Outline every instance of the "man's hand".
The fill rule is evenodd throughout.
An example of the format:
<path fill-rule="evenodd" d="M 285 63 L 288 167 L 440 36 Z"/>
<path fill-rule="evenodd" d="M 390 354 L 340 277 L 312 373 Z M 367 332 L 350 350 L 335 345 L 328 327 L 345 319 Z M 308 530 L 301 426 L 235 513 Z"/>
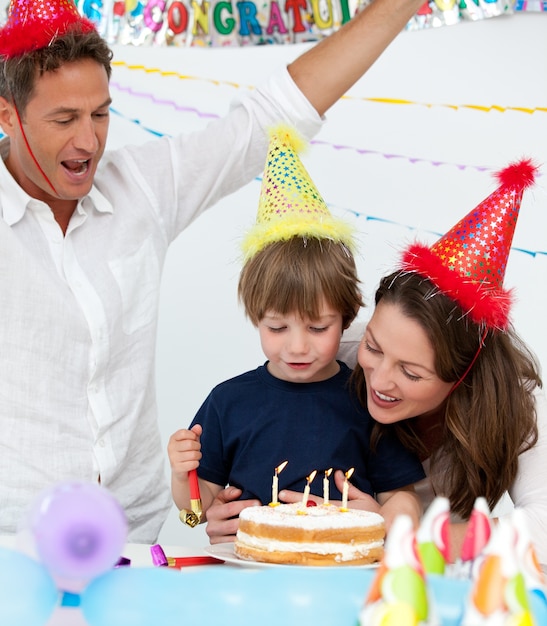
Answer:
<path fill-rule="evenodd" d="M 206 532 L 209 538 L 211 544 L 215 544 L 235 541 L 235 537 L 237 530 L 239 521 L 238 517 L 241 511 L 250 506 L 261 506 L 260 500 L 237 500 L 241 495 L 242 491 L 235 487 L 230 486 L 219 492 L 206 514 L 207 523 Z"/>

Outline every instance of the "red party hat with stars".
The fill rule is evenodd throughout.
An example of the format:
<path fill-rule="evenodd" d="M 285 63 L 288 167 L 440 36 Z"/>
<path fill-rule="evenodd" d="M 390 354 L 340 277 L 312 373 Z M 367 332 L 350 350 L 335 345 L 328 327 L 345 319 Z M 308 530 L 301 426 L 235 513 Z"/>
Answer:
<path fill-rule="evenodd" d="M 512 291 L 502 288 L 508 258 L 524 190 L 533 184 L 537 169 L 530 159 L 524 159 L 508 166 L 496 174 L 499 187 L 461 220 L 430 248 L 419 244 L 413 244 L 403 253 L 402 268 L 425 276 L 442 292 L 452 299 L 478 324 L 503 330 L 507 328 L 509 321 L 509 311 L 512 301 Z"/>
<path fill-rule="evenodd" d="M 354 247 L 353 235 L 354 227 L 348 223 L 332 216 L 324 200 L 318 191 L 297 154 L 305 148 L 305 142 L 294 129 L 283 125 L 269 130 L 270 142 L 262 184 L 256 223 L 247 234 L 242 244 L 245 260 L 248 260 L 269 244 L 295 237 L 325 239 L 341 243 L 352 251 Z"/>
<path fill-rule="evenodd" d="M 95 25 L 89 20 L 81 16 L 73 2 L 69 0 L 11 0 L 6 23 L 0 30 L 0 57 L 7 59 L 19 56 L 48 46 L 55 38 L 63 35 L 72 30 L 82 33 L 90 32 L 95 29 Z"/>

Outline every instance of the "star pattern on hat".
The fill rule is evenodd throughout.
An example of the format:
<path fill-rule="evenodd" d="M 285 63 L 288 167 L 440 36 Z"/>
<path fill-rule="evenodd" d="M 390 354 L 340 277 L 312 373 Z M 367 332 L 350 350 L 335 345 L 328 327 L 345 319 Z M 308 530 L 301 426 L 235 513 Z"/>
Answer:
<path fill-rule="evenodd" d="M 456 225 L 450 232 L 448 236 L 443 238 L 430 248 L 450 270 L 457 272 L 470 281 L 480 283 L 487 283 L 498 288 L 502 287 L 509 251 L 521 204 L 521 195 L 510 188 L 495 192 Z"/>
<path fill-rule="evenodd" d="M 49 22 L 54 22 L 61 15 L 72 15 L 78 19 L 80 15 L 74 3 L 70 0 L 43 0 L 39 3 L 28 1 L 22 1 L 10 4 L 9 19 L 15 26 L 24 26 L 26 22 L 30 20 L 41 22 L 46 25 Z"/>
<path fill-rule="evenodd" d="M 287 213 L 302 214 L 321 214 L 330 215 L 327 206 L 317 191 L 301 161 L 293 150 L 284 149 L 282 145 L 276 143 L 269 149 L 265 179 L 261 196 L 261 221 L 269 221 Z"/>

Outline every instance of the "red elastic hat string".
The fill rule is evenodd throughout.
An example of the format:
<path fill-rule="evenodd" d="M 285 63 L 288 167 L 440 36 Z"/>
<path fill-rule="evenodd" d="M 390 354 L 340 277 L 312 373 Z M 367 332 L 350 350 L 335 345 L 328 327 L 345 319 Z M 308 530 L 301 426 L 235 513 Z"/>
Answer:
<path fill-rule="evenodd" d="M 49 179 L 41 167 L 36 158 L 30 146 L 24 130 L 18 110 L 16 105 L 14 103 L 14 107 L 19 125 L 26 147 L 34 163 L 46 181 L 53 191 L 55 195 L 58 195 L 54 187 Z"/>
<path fill-rule="evenodd" d="M 455 390 L 462 382 L 466 377 L 475 363 L 485 343 L 486 336 L 488 332 L 488 328 L 485 328 L 482 335 L 478 348 L 473 358 L 463 374 L 459 379 L 454 385 L 450 391 L 449 395 L 453 393 Z"/>

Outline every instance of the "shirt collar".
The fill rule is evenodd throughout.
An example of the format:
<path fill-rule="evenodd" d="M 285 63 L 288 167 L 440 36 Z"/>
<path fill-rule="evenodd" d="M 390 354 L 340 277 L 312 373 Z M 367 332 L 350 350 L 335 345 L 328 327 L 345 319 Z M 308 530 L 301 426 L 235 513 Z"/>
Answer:
<path fill-rule="evenodd" d="M 80 202 L 84 209 L 86 209 L 94 207 L 98 212 L 103 213 L 113 213 L 113 207 L 109 200 L 93 185 L 88 195 L 83 198 Z"/>
<path fill-rule="evenodd" d="M 7 224 L 11 226 L 21 220 L 26 210 L 29 203 L 34 199 L 22 189 L 11 175 L 6 166 L 4 161 L 9 151 L 9 138 L 5 138 L 0 141 L 0 215 Z M 106 197 L 93 185 L 89 194 L 80 200 L 77 208 L 79 212 L 84 212 L 94 209 L 101 213 L 112 213 L 113 209 L 112 205 Z"/>
<path fill-rule="evenodd" d="M 10 226 L 16 223 L 22 218 L 28 203 L 31 199 L 29 195 L 19 186 L 9 172 L 4 162 L 4 158 L 6 157 L 9 150 L 9 139 L 7 138 L 0 141 L 0 214 L 6 223 Z"/>

